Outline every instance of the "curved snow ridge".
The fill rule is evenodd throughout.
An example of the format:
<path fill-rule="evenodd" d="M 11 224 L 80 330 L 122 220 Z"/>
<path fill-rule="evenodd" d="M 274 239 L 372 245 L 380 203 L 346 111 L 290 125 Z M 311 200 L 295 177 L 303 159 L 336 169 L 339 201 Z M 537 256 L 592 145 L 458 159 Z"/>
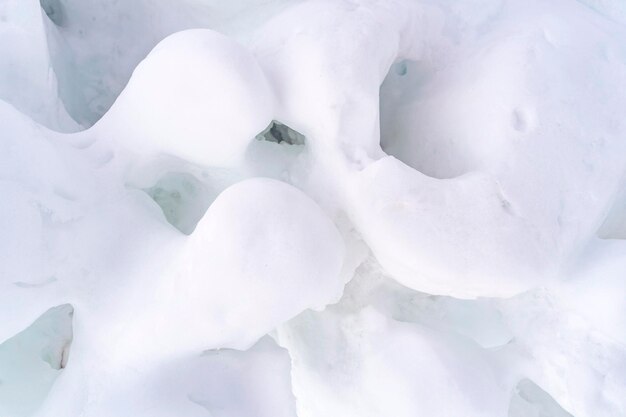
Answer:
<path fill-rule="evenodd" d="M 626 83 L 623 57 L 607 61 L 602 56 L 605 50 L 617 51 L 622 28 L 612 27 L 612 33 L 597 29 L 587 18 L 587 10 L 576 5 L 545 8 L 546 15 L 536 22 L 517 3 L 503 3 L 497 21 L 465 47 L 476 48 L 477 54 L 468 56 L 448 46 L 444 61 L 429 56 L 414 32 L 429 9 L 400 2 L 371 2 L 366 6 L 341 3 L 314 2 L 295 7 L 272 22 L 254 47 L 272 82 L 280 84 L 279 105 L 284 104 L 285 119 L 310 137 L 311 151 L 325 171 L 336 173 L 330 179 L 314 178 L 315 188 L 334 191 L 341 210 L 345 210 L 386 268 L 414 289 L 459 297 L 508 296 L 552 282 L 562 266 L 595 232 L 620 184 L 625 165 L 623 131 L 615 109 L 624 107 L 625 96 L 611 93 L 611 85 Z M 429 63 L 437 70 L 423 88 L 428 102 L 420 94 L 411 99 L 443 121 L 424 134 L 450 137 L 467 148 L 467 158 L 477 174 L 447 181 L 427 180 L 395 159 L 385 158 L 378 141 L 378 88 L 393 60 L 408 58 Z M 444 34 L 433 35 L 425 30 L 419 39 L 427 45 L 447 46 Z M 586 30 L 581 31 L 556 19 L 564 8 L 568 17 Z M 565 120 L 580 120 L 580 130 L 568 129 Z M 285 21 L 296 22 L 291 30 L 277 30 Z M 445 154 L 433 154 L 433 165 L 445 160 Z M 420 135 L 420 127 L 410 124 L 408 134 Z M 318 69 L 320 75 L 312 85 L 311 68 Z M 582 57 L 593 65 L 575 67 Z M 424 190 L 426 181 L 433 185 L 427 194 Z M 473 103 L 476 90 L 484 94 Z M 583 114 L 591 112 L 599 117 L 587 118 Z M 381 210 L 379 206 L 390 206 L 395 210 Z M 437 12 L 427 17 L 436 22 Z M 568 52 L 576 46 L 577 55 Z"/>
<path fill-rule="evenodd" d="M 411 288 L 428 293 L 463 298 L 510 296 L 543 284 L 555 275 L 555 261 L 553 253 L 553 242 L 528 220 L 521 216 L 506 198 L 499 184 L 492 176 L 476 172 L 449 180 L 436 180 L 410 168 L 391 156 L 375 162 L 355 176 L 350 209 L 358 226 L 382 265 L 397 280 Z"/>
<path fill-rule="evenodd" d="M 4 194 L 0 224 L 7 237 L 0 245 L 0 300 L 2 341 L 23 329 L 53 305 L 70 303 L 75 310 L 71 359 L 40 410 L 38 416 L 203 415 L 234 407 L 232 402 L 202 392 L 172 367 L 192 371 L 204 349 L 248 348 L 277 327 L 276 339 L 289 350 L 298 415 L 414 415 L 415 409 L 430 415 L 503 416 L 518 378 L 530 378 L 578 417 L 624 415 L 623 286 L 623 244 L 598 242 L 594 236 L 623 186 L 626 170 L 626 132 L 620 111 L 626 107 L 626 54 L 621 43 L 625 28 L 605 21 L 575 2 L 466 1 L 453 5 L 407 1 L 320 1 L 297 3 L 264 24 L 245 45 L 209 29 L 178 32 L 159 43 L 140 65 L 110 111 L 90 130 L 66 136 L 44 129 L 1 101 L 0 188 Z M 374 302 L 385 285 L 372 284 L 372 301 L 353 270 L 367 258 L 368 246 L 381 266 L 368 279 L 379 279 L 386 272 L 406 287 L 400 292 L 411 302 L 389 309 L 390 300 Z M 275 121 L 300 133 L 300 144 L 254 140 Z M 278 362 L 277 402 L 285 401 L 285 416 L 293 413 L 283 351 Z M 170 203 L 184 204 L 184 198 L 192 199 L 184 228 L 166 213 Z M 441 302 L 436 319 L 425 325 L 424 305 L 440 302 L 432 295 L 472 299 Z M 490 309 L 487 335 L 475 335 L 475 322 L 486 302 Z M 190 181 L 172 181 L 168 203 L 149 191 L 173 177 Z M 211 192 L 182 195 L 178 188 L 191 182 Z M 477 343 L 482 336 L 503 349 L 500 355 Z M 460 311 L 476 317 L 463 320 L 449 318 Z M 379 122 L 381 102 L 385 107 L 384 123 Z M 254 358 L 256 347 L 243 355 Z"/>
<path fill-rule="evenodd" d="M 287 123 L 307 137 L 308 170 L 316 174 L 297 179 L 301 187 L 332 210 L 345 211 L 388 270 L 416 290 L 459 297 L 508 296 L 552 282 L 564 262 L 596 231 L 624 170 L 623 143 L 612 112 L 582 123 L 579 133 L 561 129 L 557 120 L 567 120 L 581 113 L 579 100 L 559 104 L 554 101 L 592 79 L 597 71 L 624 84 L 626 77 L 623 67 L 607 61 L 566 75 L 545 68 L 570 68 L 580 57 L 566 53 L 547 55 L 564 36 L 578 36 L 548 15 L 537 24 L 522 28 L 527 12 L 515 21 L 516 5 L 508 5 L 499 12 L 507 25 L 496 25 L 476 41 L 477 57 L 456 57 L 464 65 L 447 67 L 429 82 L 438 88 L 429 102 L 416 95 L 423 111 L 436 104 L 440 117 L 456 116 L 458 142 L 464 141 L 477 174 L 444 181 L 426 178 L 394 159 L 386 157 L 379 144 L 378 89 L 393 62 L 402 58 L 429 61 L 427 46 L 446 45 L 441 23 L 420 28 L 422 21 L 441 22 L 444 16 L 436 9 L 403 2 L 374 2 L 366 6 L 322 1 L 294 6 L 264 25 L 250 51 L 209 30 L 182 31 L 161 42 L 136 70 L 127 88 L 91 133 L 112 138 L 144 159 L 166 153 L 203 166 L 242 167 L 252 137 L 275 119 Z M 488 99 L 501 103 L 496 112 L 488 101 L 464 115 L 446 100 L 469 97 L 466 84 L 455 82 L 468 67 L 474 79 L 469 87 L 483 91 Z M 607 96 L 609 87 L 596 80 L 597 88 L 579 93 L 598 99 L 590 102 L 589 111 L 623 106 L 624 97 Z M 592 58 L 598 53 L 595 43 L 581 39 L 579 53 Z M 494 128 L 471 134 L 475 120 L 493 121 Z M 589 33 L 608 45 L 615 42 L 611 36 L 590 27 Z M 432 126 L 429 135 L 447 135 L 448 123 Z M 584 26 L 582 10 L 571 6 L 568 14 Z M 575 183 L 579 189 L 594 190 L 590 197 L 568 192 Z M 555 115 L 556 124 L 536 118 L 545 112 Z M 541 100 L 538 96 L 546 83 L 552 86 Z M 425 182 L 432 184 L 429 199 L 424 197 Z M 566 143 L 571 152 L 565 157 L 559 151 Z M 592 130 L 603 139 L 589 141 Z M 439 86 L 442 80 L 454 80 L 448 87 Z M 218 132 L 228 132 L 226 144 Z M 287 21 L 298 23 L 284 31 Z M 380 210 L 381 203 L 395 210 Z M 510 38 L 511 28 L 518 31 Z"/>

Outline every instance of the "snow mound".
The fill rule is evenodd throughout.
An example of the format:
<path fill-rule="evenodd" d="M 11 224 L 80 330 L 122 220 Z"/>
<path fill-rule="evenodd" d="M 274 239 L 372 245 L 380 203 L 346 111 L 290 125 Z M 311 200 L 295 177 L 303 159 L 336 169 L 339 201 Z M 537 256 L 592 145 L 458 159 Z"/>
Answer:
<path fill-rule="evenodd" d="M 211 312 L 206 314 L 215 321 L 215 333 L 224 341 L 214 347 L 227 346 L 244 347 L 278 325 L 308 308 L 321 309 L 330 302 L 340 297 L 343 285 L 338 278 L 343 266 L 344 249 L 342 238 L 333 224 L 316 204 L 300 191 L 282 182 L 258 178 L 237 183 L 223 192 L 210 207 L 189 240 L 189 272 L 206 271 L 209 277 L 219 277 L 219 281 L 206 279 L 206 288 L 197 292 L 199 296 L 208 295 L 215 301 L 207 304 Z M 214 285 L 223 280 L 228 285 Z M 236 339 L 229 341 L 231 331 Z"/>
<path fill-rule="evenodd" d="M 188 161 L 208 166 L 232 166 L 242 161 L 248 143 L 268 125 L 272 118 L 273 96 L 263 73 L 251 54 L 232 40 L 211 30 L 198 29 L 181 32 L 170 36 L 158 44 L 148 56 L 135 70 L 127 86 L 112 108 L 96 127 L 97 133 L 113 138 L 143 156 L 154 154 L 169 154 Z"/>

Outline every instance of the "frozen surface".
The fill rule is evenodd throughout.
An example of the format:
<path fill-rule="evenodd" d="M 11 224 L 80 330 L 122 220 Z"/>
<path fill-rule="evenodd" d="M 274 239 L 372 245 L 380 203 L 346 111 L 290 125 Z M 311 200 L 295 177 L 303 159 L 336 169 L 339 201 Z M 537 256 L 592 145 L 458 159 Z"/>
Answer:
<path fill-rule="evenodd" d="M 388 417 L 621 417 L 626 415 L 626 242 L 626 7 L 620 0 L 457 0 L 156 0 L 0 0 L 0 293 L 0 416 L 5 417 Z"/>
<path fill-rule="evenodd" d="M 68 131 L 79 130 L 79 125 L 67 113 L 64 105 L 58 94 L 58 79 L 51 62 L 46 33 L 45 23 L 38 0 L 3 0 L 0 4 L 0 80 L 0 99 L 9 102 L 40 123 L 57 130 Z"/>

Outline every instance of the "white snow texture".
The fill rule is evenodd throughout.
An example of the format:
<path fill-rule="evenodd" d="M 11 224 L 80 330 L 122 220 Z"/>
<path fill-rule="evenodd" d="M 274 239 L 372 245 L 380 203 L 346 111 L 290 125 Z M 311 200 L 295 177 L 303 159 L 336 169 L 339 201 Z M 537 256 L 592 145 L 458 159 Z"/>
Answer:
<path fill-rule="evenodd" d="M 626 417 L 626 1 L 615 0 L 0 0 L 0 417 Z"/>

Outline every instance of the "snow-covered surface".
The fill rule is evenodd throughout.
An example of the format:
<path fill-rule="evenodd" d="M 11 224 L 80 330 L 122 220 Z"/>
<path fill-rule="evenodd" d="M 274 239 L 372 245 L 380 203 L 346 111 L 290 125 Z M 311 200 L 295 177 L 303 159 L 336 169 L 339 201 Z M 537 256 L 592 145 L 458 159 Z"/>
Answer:
<path fill-rule="evenodd" d="M 618 417 L 626 415 L 626 8 L 621 0 L 296 0 L 0 0 L 0 275 L 0 417 L 264 417 L 403 417 Z"/>

